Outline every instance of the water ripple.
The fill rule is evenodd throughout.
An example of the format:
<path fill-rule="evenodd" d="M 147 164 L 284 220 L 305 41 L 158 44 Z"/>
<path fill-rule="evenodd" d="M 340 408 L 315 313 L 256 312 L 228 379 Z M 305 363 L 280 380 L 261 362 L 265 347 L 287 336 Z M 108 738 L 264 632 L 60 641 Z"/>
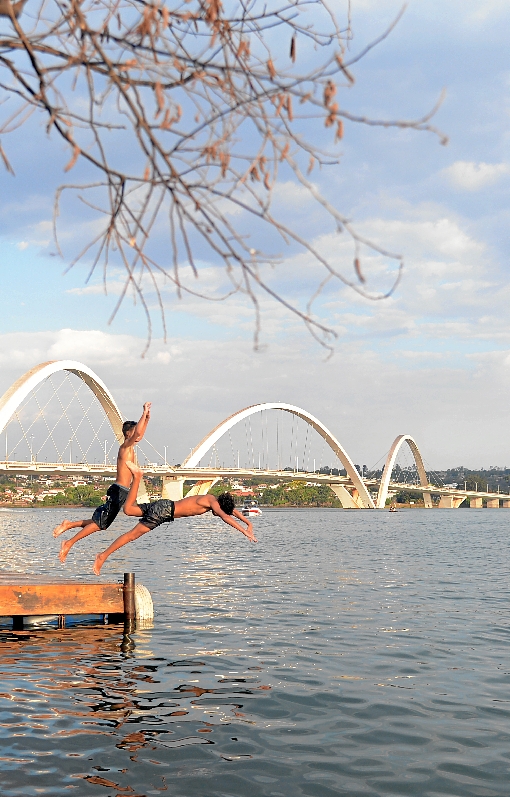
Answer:
<path fill-rule="evenodd" d="M 427 511 L 417 509 L 397 514 L 325 510 L 267 511 L 257 520 L 258 546 L 251 546 L 214 519 L 190 519 L 159 528 L 117 554 L 105 566 L 104 581 L 115 580 L 131 569 L 152 592 L 157 612 L 154 624 L 125 638 L 118 626 L 84 625 L 62 629 L 35 627 L 22 632 L 0 629 L 0 783 L 2 797 L 68 794 L 141 797 L 169 792 L 178 797 L 302 797 L 412 795 L 423 797 L 508 797 L 510 777 L 510 689 L 508 599 L 509 545 L 505 512 Z M 50 530 L 61 517 L 61 510 L 16 510 L 0 514 L 0 531 L 5 571 L 62 576 Z M 95 552 L 132 523 L 125 518 L 73 549 L 64 573 L 72 579 L 89 573 Z"/>

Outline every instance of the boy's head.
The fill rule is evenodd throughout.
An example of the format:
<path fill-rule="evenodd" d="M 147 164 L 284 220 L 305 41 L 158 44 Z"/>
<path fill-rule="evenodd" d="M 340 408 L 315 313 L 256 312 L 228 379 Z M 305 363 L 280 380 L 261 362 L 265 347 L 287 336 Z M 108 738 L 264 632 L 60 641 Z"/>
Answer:
<path fill-rule="evenodd" d="M 122 426 L 122 431 L 125 438 L 129 437 L 133 430 L 136 426 L 137 425 L 135 421 L 125 421 Z"/>
<path fill-rule="evenodd" d="M 228 515 L 232 515 L 235 508 L 235 502 L 233 497 L 230 492 L 226 492 L 219 495 L 217 500 L 223 512 Z"/>

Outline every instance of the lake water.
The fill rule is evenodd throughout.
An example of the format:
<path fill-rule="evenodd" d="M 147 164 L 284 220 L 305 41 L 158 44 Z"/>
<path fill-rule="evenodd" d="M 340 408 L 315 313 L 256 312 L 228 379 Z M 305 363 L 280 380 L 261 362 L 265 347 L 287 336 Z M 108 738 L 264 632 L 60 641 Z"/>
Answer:
<path fill-rule="evenodd" d="M 3 797 L 35 795 L 217 797 L 452 796 L 490 797 L 510 794 L 510 512 L 503 510 L 410 510 L 398 512 L 319 510 L 267 510 L 255 522 L 258 546 L 208 516 L 161 526 L 107 561 L 101 579 L 112 582 L 130 570 L 152 591 L 156 612 L 153 626 L 124 637 L 120 626 L 93 626 L 0 632 L 0 792 Z M 0 531 L 4 570 L 76 577 L 89 572 L 95 553 L 133 522 L 124 518 L 74 548 L 64 569 L 56 560 L 57 544 L 50 529 L 63 518 L 63 510 L 0 511 Z"/>

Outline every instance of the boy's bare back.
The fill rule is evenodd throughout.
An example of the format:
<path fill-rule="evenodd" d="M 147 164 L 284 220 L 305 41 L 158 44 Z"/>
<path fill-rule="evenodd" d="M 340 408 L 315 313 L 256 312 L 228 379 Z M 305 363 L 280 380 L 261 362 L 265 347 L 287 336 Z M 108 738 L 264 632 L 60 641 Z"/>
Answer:
<path fill-rule="evenodd" d="M 216 504 L 219 510 L 219 505 L 215 497 L 211 495 L 203 495 L 199 496 L 186 497 L 175 502 L 175 508 L 174 517 L 188 517 L 206 513 L 206 512 L 214 510 L 214 505 Z"/>
<path fill-rule="evenodd" d="M 250 539 L 253 542 L 257 542 L 251 522 L 244 517 L 239 510 L 234 508 L 231 515 L 227 515 L 222 509 L 216 497 L 210 494 L 205 495 L 191 496 L 174 502 L 174 518 L 187 517 L 200 515 L 210 511 L 229 525 L 235 528 Z M 241 521 L 248 528 L 244 529 L 234 518 Z"/>

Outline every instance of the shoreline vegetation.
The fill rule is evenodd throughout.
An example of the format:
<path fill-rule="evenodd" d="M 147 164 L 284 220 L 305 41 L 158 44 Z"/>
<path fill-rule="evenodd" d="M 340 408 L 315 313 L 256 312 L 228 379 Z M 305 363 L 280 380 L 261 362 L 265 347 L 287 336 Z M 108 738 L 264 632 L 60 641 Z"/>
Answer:
<path fill-rule="evenodd" d="M 112 480 L 55 476 L 41 478 L 22 475 L 6 475 L 0 475 L 0 506 L 7 509 L 24 508 L 94 508 L 104 503 L 106 491 Z M 313 481 L 314 473 L 309 474 L 310 481 L 297 481 L 289 468 L 289 481 L 283 482 L 265 475 L 246 477 L 239 480 L 232 476 L 219 482 L 209 491 L 215 495 L 228 491 L 232 493 L 239 507 L 246 500 L 256 500 L 262 508 L 342 508 L 341 502 L 327 483 Z M 437 474 L 440 483 L 453 488 L 497 492 L 504 498 L 510 493 L 510 469 L 493 468 L 476 473 L 459 468 Z M 424 506 L 422 493 L 410 484 L 409 489 L 402 489 L 387 500 L 386 507 L 393 503 L 399 508 L 419 508 Z M 148 476 L 145 480 L 150 499 L 154 500 L 161 497 L 161 478 Z M 408 474 L 395 466 L 395 477 L 403 481 L 410 481 L 413 476 L 412 468 Z M 334 476 L 344 473 L 322 467 L 318 472 L 322 474 L 330 473 Z M 184 496 L 191 487 L 194 482 L 188 482 L 185 488 Z M 468 498 L 459 508 L 470 508 Z M 369 476 L 381 478 L 381 472 L 372 472 Z M 433 496 L 433 505 L 438 506 L 439 496 Z"/>

